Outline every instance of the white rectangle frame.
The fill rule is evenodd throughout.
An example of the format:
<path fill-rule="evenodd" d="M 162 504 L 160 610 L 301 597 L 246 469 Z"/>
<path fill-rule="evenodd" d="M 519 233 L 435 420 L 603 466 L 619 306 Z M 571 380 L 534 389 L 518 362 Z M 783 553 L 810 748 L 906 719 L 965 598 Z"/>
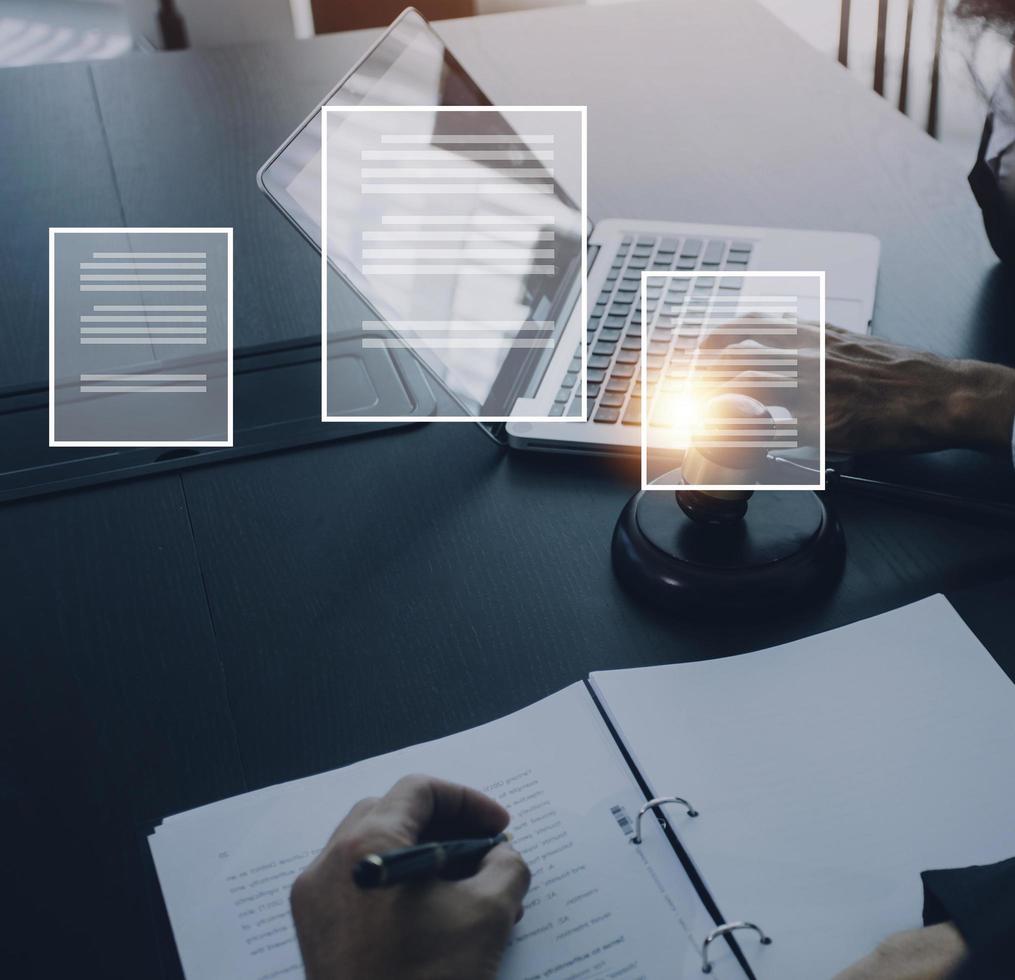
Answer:
<path fill-rule="evenodd" d="M 704 491 L 714 490 L 723 491 L 740 490 L 753 491 L 769 489 L 778 490 L 824 491 L 825 484 L 825 271 L 748 271 L 728 270 L 654 271 L 644 270 L 641 274 L 641 348 L 639 360 L 639 376 L 643 393 L 641 411 L 640 453 L 641 487 L 643 491 L 675 491 L 690 488 L 677 484 L 648 483 L 647 476 L 648 442 L 648 398 L 643 396 L 648 390 L 647 378 L 648 322 L 647 286 L 650 277 L 658 280 L 735 277 L 772 278 L 817 278 L 819 287 L 818 315 L 819 319 L 819 438 L 818 481 L 812 484 L 761 485 L 755 484 L 695 484 L 692 489 Z"/>
<path fill-rule="evenodd" d="M 528 422 L 579 423 L 586 422 L 587 410 L 588 345 L 585 336 L 588 318 L 587 152 L 587 106 L 322 106 L 321 165 L 321 322 L 322 345 L 321 382 L 321 422 L 406 422 L 417 423 L 421 421 L 505 423 L 511 421 Z M 363 112 L 367 111 L 454 112 L 576 112 L 580 114 L 581 143 L 580 154 L 581 187 L 579 204 L 581 233 L 580 290 L 579 302 L 581 321 L 579 339 L 582 362 L 581 385 L 581 415 L 572 417 L 532 416 L 408 416 L 391 415 L 375 416 L 330 416 L 327 409 L 328 319 L 327 283 L 328 279 L 327 136 L 329 114 L 336 112 Z"/>
<path fill-rule="evenodd" d="M 177 228 L 155 227 L 49 227 L 49 444 L 50 448 L 65 447 L 103 448 L 108 447 L 158 448 L 193 447 L 232 447 L 234 438 L 233 417 L 233 227 L 195 227 Z M 177 234 L 225 234 L 227 243 L 227 438 L 223 440 L 183 441 L 139 441 L 117 440 L 102 441 L 56 440 L 55 435 L 55 242 L 58 234 Z"/>

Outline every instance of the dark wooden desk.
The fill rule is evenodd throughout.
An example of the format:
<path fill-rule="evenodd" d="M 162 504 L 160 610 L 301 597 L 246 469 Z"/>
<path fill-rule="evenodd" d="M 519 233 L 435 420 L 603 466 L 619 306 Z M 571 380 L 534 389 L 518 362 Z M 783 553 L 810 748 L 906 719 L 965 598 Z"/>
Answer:
<path fill-rule="evenodd" d="M 19 977 L 179 977 L 143 836 L 145 825 L 167 813 L 444 734 L 515 709 L 596 669 L 722 656 L 842 624 L 938 590 L 957 588 L 1011 567 L 1015 546 L 1012 534 L 854 499 L 841 500 L 850 556 L 844 579 L 831 599 L 778 622 L 682 624 L 645 610 L 619 590 L 607 560 L 612 524 L 637 480 L 632 471 L 589 460 L 502 454 L 471 426 L 434 425 L 0 508 L 0 836 L 17 883 L 17 935 L 32 955 L 9 954 Z M 589 104 L 591 214 L 873 231 L 884 243 L 876 332 L 947 353 L 1010 358 L 1012 308 L 960 172 L 928 137 L 749 2 L 688 0 L 488 17 L 440 25 L 457 54 L 497 102 Z M 364 49 L 369 33 L 302 42 L 0 72 L 0 132 L 5 178 L 0 189 L 0 385 L 40 379 L 46 372 L 46 230 L 49 225 L 230 225 L 236 229 L 236 344 L 244 345 L 311 334 L 318 324 L 318 260 L 254 186 L 255 169 Z M 1007 610 L 997 599 L 972 601 L 995 639 L 1006 636 Z M 990 479 L 1011 481 L 1003 463 Z"/>

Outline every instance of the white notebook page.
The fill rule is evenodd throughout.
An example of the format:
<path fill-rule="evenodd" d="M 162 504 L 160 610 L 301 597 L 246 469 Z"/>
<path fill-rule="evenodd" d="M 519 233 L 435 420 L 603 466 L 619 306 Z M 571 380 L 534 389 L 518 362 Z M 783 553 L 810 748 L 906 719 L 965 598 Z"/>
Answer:
<path fill-rule="evenodd" d="M 365 796 L 383 794 L 402 774 L 424 772 L 484 789 L 510 809 L 516 846 L 529 863 L 534 876 L 523 919 L 514 930 L 501 975 L 510 980 L 580 980 L 700 977 L 699 943 L 713 924 L 663 834 L 654 825 L 641 848 L 632 844 L 611 808 L 620 806 L 631 819 L 644 799 L 585 687 L 577 683 L 551 697 L 488 725 L 351 766 L 214 804 L 167 819 L 149 840 L 187 980 L 286 980 L 303 975 L 289 912 L 288 895 L 293 878 L 318 850 L 354 802 Z M 724 944 L 715 944 L 719 978 L 743 978 L 744 974 Z"/>
<path fill-rule="evenodd" d="M 592 682 L 648 783 L 658 793 L 685 795 L 701 812 L 696 820 L 674 816 L 674 827 L 725 917 L 753 919 L 771 933 L 773 944 L 762 948 L 746 933 L 741 945 L 760 980 L 824 980 L 866 953 L 889 933 L 922 925 L 922 870 L 989 863 L 1015 856 L 1015 688 L 943 596 L 935 596 L 878 617 L 769 650 L 721 660 L 593 674 Z"/>

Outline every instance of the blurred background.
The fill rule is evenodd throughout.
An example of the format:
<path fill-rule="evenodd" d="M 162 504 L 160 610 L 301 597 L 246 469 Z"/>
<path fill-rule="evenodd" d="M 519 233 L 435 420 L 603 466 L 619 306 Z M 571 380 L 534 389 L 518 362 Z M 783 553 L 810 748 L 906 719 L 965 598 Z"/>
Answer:
<path fill-rule="evenodd" d="M 964 164 L 972 161 L 983 122 L 985 92 L 992 88 L 1010 54 L 1010 40 L 989 32 L 981 33 L 946 16 L 955 0 L 756 0 L 821 52 L 845 64 L 861 83 L 872 86 L 938 139 Z M 215 46 L 296 37 L 388 24 L 406 4 L 401 0 L 0 0 L 0 67 L 116 57 L 139 51 L 156 52 L 164 48 Z M 415 4 L 430 20 L 576 3 L 639 2 L 635 0 L 418 0 Z"/>

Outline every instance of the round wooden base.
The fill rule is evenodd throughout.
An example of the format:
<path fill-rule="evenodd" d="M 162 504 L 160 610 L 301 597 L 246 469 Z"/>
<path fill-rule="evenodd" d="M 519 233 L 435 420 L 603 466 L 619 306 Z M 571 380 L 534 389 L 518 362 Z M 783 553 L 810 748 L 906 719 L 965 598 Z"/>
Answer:
<path fill-rule="evenodd" d="M 728 525 L 712 525 L 695 522 L 682 511 L 671 493 L 644 490 L 630 499 L 617 523 L 612 542 L 613 567 L 621 582 L 638 597 L 686 615 L 736 611 L 776 614 L 792 610 L 794 606 L 833 586 L 842 573 L 845 551 L 841 525 L 825 501 L 813 493 L 802 491 L 760 491 L 754 494 L 744 520 Z"/>

